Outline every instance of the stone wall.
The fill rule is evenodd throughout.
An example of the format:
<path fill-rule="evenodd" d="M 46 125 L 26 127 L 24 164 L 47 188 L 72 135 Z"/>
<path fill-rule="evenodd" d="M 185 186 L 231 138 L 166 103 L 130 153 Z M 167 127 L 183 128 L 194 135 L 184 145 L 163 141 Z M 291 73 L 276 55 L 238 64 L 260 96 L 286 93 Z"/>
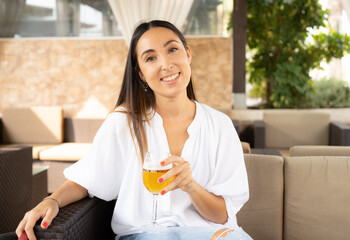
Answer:
<path fill-rule="evenodd" d="M 127 48 L 123 39 L 112 38 L 100 39 L 54 39 L 0 39 L 0 112 L 7 107 L 53 106 L 57 105 L 64 107 L 64 117 L 104 117 L 114 106 L 117 99 L 121 84 L 126 60 Z M 198 100 L 228 114 L 231 113 L 232 72 L 231 39 L 227 38 L 188 38 L 188 43 L 192 50 L 193 60 L 191 66 Z"/>

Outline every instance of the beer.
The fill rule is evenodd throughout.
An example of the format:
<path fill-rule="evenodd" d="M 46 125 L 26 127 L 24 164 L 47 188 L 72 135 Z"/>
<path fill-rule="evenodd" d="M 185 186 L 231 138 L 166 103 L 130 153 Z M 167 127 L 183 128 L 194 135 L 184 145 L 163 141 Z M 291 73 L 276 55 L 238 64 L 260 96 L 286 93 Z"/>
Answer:
<path fill-rule="evenodd" d="M 159 192 L 169 184 L 174 178 L 174 176 L 169 179 L 168 180 L 161 183 L 157 182 L 158 178 L 165 174 L 170 169 L 164 170 L 153 170 L 143 169 L 143 179 L 144 185 L 148 191 L 149 191 L 154 194 L 159 194 Z"/>

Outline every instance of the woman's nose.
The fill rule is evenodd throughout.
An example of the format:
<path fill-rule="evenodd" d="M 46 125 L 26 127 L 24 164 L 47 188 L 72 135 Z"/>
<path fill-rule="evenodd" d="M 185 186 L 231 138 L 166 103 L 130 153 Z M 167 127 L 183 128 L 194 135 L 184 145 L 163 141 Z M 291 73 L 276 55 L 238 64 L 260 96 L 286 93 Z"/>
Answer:
<path fill-rule="evenodd" d="M 161 66 L 162 70 L 168 70 L 172 68 L 172 63 L 170 59 L 168 57 L 164 56 L 163 58 L 162 56 Z"/>

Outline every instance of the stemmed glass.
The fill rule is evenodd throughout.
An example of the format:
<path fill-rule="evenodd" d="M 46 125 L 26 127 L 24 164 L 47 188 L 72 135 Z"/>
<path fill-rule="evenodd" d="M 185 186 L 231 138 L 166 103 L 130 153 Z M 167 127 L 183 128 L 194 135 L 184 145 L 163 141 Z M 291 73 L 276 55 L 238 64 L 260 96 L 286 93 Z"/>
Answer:
<path fill-rule="evenodd" d="M 172 168 L 172 164 L 165 166 L 161 166 L 161 162 L 172 155 L 169 153 L 163 152 L 159 153 L 153 152 L 147 152 L 144 160 L 143 167 L 143 183 L 147 190 L 153 194 L 153 203 L 152 222 L 150 225 L 150 230 L 154 232 L 159 230 L 160 226 L 157 222 L 157 214 L 158 196 L 161 190 L 167 186 L 174 178 L 173 177 L 161 183 L 156 180 Z"/>

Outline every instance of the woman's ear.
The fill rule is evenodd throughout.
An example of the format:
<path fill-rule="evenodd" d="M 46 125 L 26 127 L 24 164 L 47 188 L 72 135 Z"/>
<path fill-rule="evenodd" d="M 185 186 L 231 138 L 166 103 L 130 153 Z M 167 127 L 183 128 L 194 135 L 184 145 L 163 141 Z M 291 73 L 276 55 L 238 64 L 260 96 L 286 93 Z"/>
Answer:
<path fill-rule="evenodd" d="M 145 81 L 144 75 L 143 75 L 141 71 L 138 72 L 138 73 L 141 80 L 144 81 Z"/>
<path fill-rule="evenodd" d="M 191 50 L 189 46 L 187 46 L 187 48 L 186 52 L 189 62 L 190 65 L 191 63 L 192 57 Z"/>

